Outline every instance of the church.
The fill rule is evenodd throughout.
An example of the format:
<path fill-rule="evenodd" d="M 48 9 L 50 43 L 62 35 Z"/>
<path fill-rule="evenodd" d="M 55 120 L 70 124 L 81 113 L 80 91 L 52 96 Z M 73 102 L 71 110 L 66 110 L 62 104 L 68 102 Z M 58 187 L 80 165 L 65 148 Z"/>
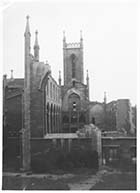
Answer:
<path fill-rule="evenodd" d="M 86 77 L 86 84 L 84 81 L 84 50 L 82 32 L 80 34 L 79 42 L 71 43 L 67 43 L 65 33 L 63 35 L 63 62 L 64 70 L 63 74 L 64 80 L 64 84 L 62 84 L 61 72 L 59 71 L 58 83 L 51 74 L 52 69 L 49 63 L 40 61 L 40 49 L 38 37 L 38 31 L 35 32 L 35 39 L 33 49 L 33 54 L 31 51 L 31 36 L 29 22 L 29 16 L 26 17 L 26 26 L 24 34 L 24 63 L 25 71 L 24 78 L 14 78 L 13 74 L 13 70 L 11 70 L 11 77 L 7 79 L 7 75 L 3 75 L 3 155 L 4 165 L 15 163 L 18 169 L 22 167 L 26 170 L 30 170 L 30 163 L 36 159 L 36 155 L 40 155 L 40 151 L 44 156 L 44 152 L 50 150 L 54 147 L 60 147 L 67 152 L 72 148 L 78 147 L 79 149 L 83 147 L 97 151 L 99 156 L 99 160 L 101 160 L 102 156 L 101 140 L 104 132 L 118 132 L 120 128 L 124 130 L 123 135 L 128 136 L 134 136 L 136 132 L 136 113 L 136 109 L 132 108 L 128 99 L 122 99 L 108 103 L 107 102 L 106 93 L 104 93 L 104 98 L 103 102 L 91 101 L 89 95 L 89 81 L 88 70 Z M 98 127 L 98 131 L 96 134 L 96 141 L 89 137 L 79 138 L 76 131 L 91 123 L 92 123 Z"/>
<path fill-rule="evenodd" d="M 126 104 L 125 112 L 122 113 L 130 117 L 126 118 L 132 123 L 131 109 L 130 103 L 128 99 L 124 99 L 113 102 L 107 104 L 106 99 L 106 93 L 104 96 L 104 100 L 102 103 L 95 101 L 90 101 L 89 96 L 89 78 L 87 70 L 86 83 L 84 81 L 84 59 L 83 61 L 84 50 L 82 32 L 80 34 L 79 42 L 67 43 L 65 33 L 63 35 L 63 62 L 64 70 L 63 74 L 64 80 L 64 84 L 62 85 L 61 73 L 59 70 L 59 78 L 58 82 L 51 76 L 51 66 L 46 62 L 41 62 L 39 56 L 40 48 L 38 38 L 38 31 L 35 32 L 35 41 L 33 49 L 35 53 L 31 54 L 31 36 L 29 22 L 29 16 L 27 16 L 26 26 L 24 35 L 25 53 L 24 57 L 25 65 L 25 78 L 13 78 L 13 71 L 11 71 L 11 78 L 8 79 L 6 75 L 4 75 L 3 82 L 3 120 L 4 136 L 11 137 L 18 137 L 25 127 L 30 127 L 30 136 L 33 138 L 43 138 L 52 133 L 74 133 L 86 124 L 92 123 L 97 125 L 102 130 L 116 130 L 116 127 L 125 127 L 124 122 L 117 124 L 121 121 L 116 116 L 121 117 L 122 108 L 119 112 L 117 106 L 121 108 L 122 104 Z M 132 131 L 134 128 L 130 127 L 128 132 Z M 107 112 L 108 114 L 108 118 L 111 121 L 107 121 Z"/>
<path fill-rule="evenodd" d="M 26 28 L 24 33 L 25 41 L 25 79 L 14 79 L 13 75 L 13 71 L 11 71 L 11 78 L 7 79 L 6 75 L 4 75 L 3 83 L 4 91 L 4 123 L 7 131 L 5 131 L 10 137 L 18 136 L 21 129 L 24 128 L 24 121 L 26 125 L 26 112 L 25 117 L 23 115 L 27 105 L 30 116 L 30 125 L 31 137 L 43 137 L 50 133 L 74 133 L 77 129 L 90 122 L 89 117 L 89 80 L 88 73 L 87 71 L 86 84 L 84 84 L 84 75 L 83 52 L 83 44 L 82 31 L 81 33 L 80 42 L 76 43 L 67 43 L 66 40 L 65 33 L 63 39 L 63 54 L 64 76 L 64 85 L 62 85 L 61 74 L 59 70 L 59 78 L 58 82 L 52 77 L 51 72 L 51 67 L 47 62 L 45 63 L 40 61 L 39 56 L 40 48 L 38 40 L 38 31 L 35 32 L 34 54 L 31 53 L 31 37 L 29 23 L 29 16 L 27 16 Z M 26 93 L 28 93 L 28 98 L 26 98 Z"/>

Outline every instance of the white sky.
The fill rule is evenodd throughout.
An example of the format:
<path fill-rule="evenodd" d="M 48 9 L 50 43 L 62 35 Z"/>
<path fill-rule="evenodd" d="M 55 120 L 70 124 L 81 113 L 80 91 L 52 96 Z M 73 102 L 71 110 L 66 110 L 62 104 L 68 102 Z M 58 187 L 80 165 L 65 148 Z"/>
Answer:
<path fill-rule="evenodd" d="M 40 61 L 44 61 L 48 60 L 52 70 L 53 77 L 57 80 L 58 78 L 58 71 L 61 70 L 63 76 L 63 52 L 62 48 L 63 30 L 66 30 L 66 38 L 67 42 L 78 42 L 80 39 L 80 30 L 83 30 L 84 50 L 84 71 L 85 73 L 87 68 L 89 70 L 90 84 L 90 100 L 98 101 L 102 102 L 103 100 L 104 91 L 107 91 L 107 101 L 110 102 L 110 101 L 122 98 L 129 98 L 133 104 L 136 104 L 136 93 L 137 87 L 136 83 L 137 77 L 137 38 L 136 34 L 137 30 L 137 1 L 134 0 L 130 1 L 109 0 L 101 1 L 102 0 L 94 1 L 95 0 L 89 1 L 66 1 L 47 1 L 32 2 L 34 1 L 26 2 L 17 2 L 8 7 L 3 13 L 3 34 L 4 54 L 3 58 L 4 62 L 3 73 L 10 75 L 10 70 L 13 69 L 15 78 L 24 76 L 24 35 L 26 20 L 26 15 L 30 14 L 30 27 L 32 42 L 32 49 L 34 44 L 35 30 L 38 29 L 39 33 L 38 35 L 40 48 Z"/>

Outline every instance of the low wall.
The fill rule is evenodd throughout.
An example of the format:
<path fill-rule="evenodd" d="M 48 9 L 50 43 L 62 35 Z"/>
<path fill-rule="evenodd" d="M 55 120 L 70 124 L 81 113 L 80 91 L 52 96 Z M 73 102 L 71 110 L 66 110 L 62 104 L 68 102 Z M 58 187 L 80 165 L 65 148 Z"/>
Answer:
<path fill-rule="evenodd" d="M 32 138 L 30 139 L 31 147 L 31 154 L 32 164 L 35 159 L 42 158 L 43 162 L 44 162 L 48 161 L 52 159 L 53 161 L 53 156 L 55 160 L 59 154 L 68 155 L 68 153 L 72 153 L 74 155 L 77 151 L 77 155 L 81 156 L 84 160 L 86 156 L 86 160 L 95 150 L 98 154 L 98 159 L 99 167 L 102 163 L 102 154 L 101 149 L 102 151 L 101 144 L 101 134 L 95 131 L 94 136 L 90 137 L 79 137 L 75 134 L 51 134 L 51 135 L 44 138 Z M 20 160 L 18 161 L 22 164 L 23 163 L 23 159 L 22 152 L 23 154 L 22 147 L 24 147 L 20 144 L 22 144 L 21 137 L 19 138 L 13 137 L 15 138 L 8 138 L 7 148 L 7 152 L 5 155 L 7 161 L 10 158 L 17 160 L 17 156 Z M 20 168 L 22 168 L 21 164 Z M 91 159 L 94 160 L 94 158 Z M 51 156 L 50 154 L 51 151 Z"/>
<path fill-rule="evenodd" d="M 31 141 L 31 156 L 34 157 L 34 156 L 43 154 L 57 148 L 62 149 L 62 151 L 67 153 L 72 151 L 77 150 L 81 151 L 86 149 L 92 152 L 94 150 L 98 152 L 99 161 L 99 165 L 103 164 L 102 163 L 102 154 L 110 152 L 109 151 L 109 149 L 116 148 L 120 150 L 121 150 L 121 156 L 123 157 L 130 158 L 131 156 L 136 157 L 131 154 L 135 155 L 136 147 L 136 138 L 129 137 L 117 138 L 105 137 L 101 137 L 100 133 L 96 133 L 98 134 L 92 138 L 84 137 L 80 138 L 71 136 L 69 137 L 65 136 L 65 137 L 61 136 L 61 138 L 57 137 L 47 138 L 32 138 Z M 21 139 L 19 138 L 8 138 L 8 142 L 6 147 L 3 151 L 8 153 L 8 156 L 6 156 L 6 160 L 7 160 L 9 156 L 15 157 L 19 156 L 21 160 L 22 158 Z M 19 162 L 22 163 L 22 161 Z"/>
<path fill-rule="evenodd" d="M 123 148 L 127 148 L 135 145 L 136 147 L 136 137 L 102 137 L 102 146 L 109 145 L 119 145 L 123 147 Z"/>
<path fill-rule="evenodd" d="M 47 151 L 47 150 L 52 148 L 53 147 L 57 147 L 62 149 L 67 152 L 71 151 L 75 149 L 84 149 L 85 147 L 90 150 L 94 151 L 94 150 L 98 151 L 97 145 L 97 141 L 91 138 L 77 138 L 71 139 L 73 138 L 57 139 L 46 139 L 32 138 L 31 141 L 31 153 L 32 155 L 37 153 Z"/>
<path fill-rule="evenodd" d="M 86 138 L 88 137 L 78 138 L 72 137 L 68 138 L 64 137 L 65 138 L 56 138 L 46 139 L 32 138 L 31 141 L 31 147 L 32 167 L 33 171 L 38 172 L 42 172 L 44 166 L 44 170 L 50 166 L 51 168 L 54 162 L 54 165 L 63 168 L 62 164 L 63 165 L 70 167 L 73 165 L 73 167 L 77 165 L 79 166 L 77 167 L 83 166 L 88 167 L 97 168 L 97 161 L 99 167 L 102 163 L 101 142 L 101 138 L 97 138 L 98 136 L 93 137 L 95 138 Z M 38 171 L 37 167 L 41 168 Z"/>
<path fill-rule="evenodd" d="M 124 162 L 128 161 L 129 162 L 131 163 L 133 159 L 136 159 L 136 138 L 134 137 L 102 137 L 102 150 L 103 164 L 106 164 L 112 162 L 112 163 L 115 162 L 119 164 L 119 163 L 121 160 L 125 160 Z M 128 165 L 128 163 L 125 164 Z"/>

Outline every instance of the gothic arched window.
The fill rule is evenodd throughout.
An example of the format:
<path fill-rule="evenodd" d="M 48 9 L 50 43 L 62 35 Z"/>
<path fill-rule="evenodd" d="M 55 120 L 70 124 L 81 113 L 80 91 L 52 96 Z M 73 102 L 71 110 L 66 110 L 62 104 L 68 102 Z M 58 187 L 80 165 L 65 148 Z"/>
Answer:
<path fill-rule="evenodd" d="M 75 54 L 72 54 L 71 56 L 72 70 L 72 78 L 75 78 L 76 74 L 76 60 L 75 62 L 76 57 Z"/>
<path fill-rule="evenodd" d="M 74 111 L 72 110 L 76 111 L 74 110 L 79 111 L 80 109 L 81 104 L 80 101 L 80 96 L 78 94 L 74 93 L 73 92 L 70 96 L 69 94 L 68 100 L 69 110 Z"/>

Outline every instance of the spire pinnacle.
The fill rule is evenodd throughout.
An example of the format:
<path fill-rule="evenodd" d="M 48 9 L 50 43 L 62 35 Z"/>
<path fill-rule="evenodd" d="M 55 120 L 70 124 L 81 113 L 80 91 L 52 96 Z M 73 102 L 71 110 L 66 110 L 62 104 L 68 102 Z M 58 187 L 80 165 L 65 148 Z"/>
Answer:
<path fill-rule="evenodd" d="M 63 41 L 66 41 L 65 32 L 64 30 L 63 33 Z"/>
<path fill-rule="evenodd" d="M 87 69 L 86 73 L 87 71 L 86 82 L 88 88 L 89 90 L 89 78 L 88 71 Z"/>
<path fill-rule="evenodd" d="M 4 74 L 3 77 L 4 80 L 8 79 L 7 78 L 7 74 Z"/>
<path fill-rule="evenodd" d="M 59 80 L 59 85 L 61 85 L 61 71 L 59 69 L 59 77 L 58 82 Z"/>
<path fill-rule="evenodd" d="M 34 47 L 39 46 L 38 41 L 38 31 L 36 29 L 35 34 L 35 43 Z"/>
<path fill-rule="evenodd" d="M 87 73 L 86 79 L 87 91 L 87 97 L 89 101 L 89 79 L 88 70 L 86 71 Z"/>
<path fill-rule="evenodd" d="M 67 47 L 66 46 L 66 42 L 65 31 L 63 31 L 63 48 Z"/>
<path fill-rule="evenodd" d="M 61 71 L 59 69 L 59 78 L 61 78 Z"/>
<path fill-rule="evenodd" d="M 83 39 L 82 34 L 82 30 L 80 30 L 80 43 L 82 49 L 83 47 Z"/>
<path fill-rule="evenodd" d="M 29 21 L 29 15 L 27 15 L 26 18 L 27 19 L 26 23 L 25 36 L 27 34 L 31 35 L 30 34 Z"/>
<path fill-rule="evenodd" d="M 87 73 L 87 81 L 89 79 L 88 70 L 86 71 Z"/>
<path fill-rule="evenodd" d="M 80 30 L 80 40 L 83 40 L 82 34 L 82 30 Z"/>
<path fill-rule="evenodd" d="M 13 70 L 11 70 L 11 80 L 15 79 L 13 77 Z"/>
<path fill-rule="evenodd" d="M 48 60 L 46 60 L 46 65 L 49 65 Z"/>
<path fill-rule="evenodd" d="M 107 101 L 106 92 L 104 92 L 104 103 L 106 104 Z"/>
<path fill-rule="evenodd" d="M 34 51 L 34 57 L 35 61 L 39 61 L 39 50 L 38 37 L 38 31 L 36 29 L 35 34 L 35 38 Z"/>

